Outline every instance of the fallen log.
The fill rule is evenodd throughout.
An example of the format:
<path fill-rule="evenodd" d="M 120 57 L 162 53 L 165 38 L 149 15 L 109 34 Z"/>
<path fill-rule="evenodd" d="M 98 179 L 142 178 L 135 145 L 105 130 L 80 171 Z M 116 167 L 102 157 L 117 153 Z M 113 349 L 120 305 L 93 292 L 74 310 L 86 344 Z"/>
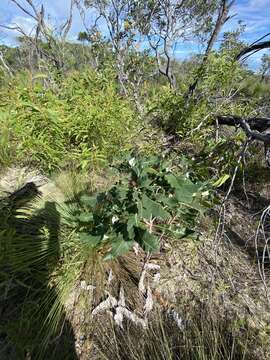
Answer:
<path fill-rule="evenodd" d="M 250 118 L 245 119 L 238 116 L 234 116 L 230 115 L 224 116 L 218 115 L 216 118 L 218 125 L 226 125 L 230 126 L 241 127 L 246 134 L 248 138 L 264 142 L 266 144 L 270 145 L 270 118 L 262 118 L 258 117 Z"/>
<path fill-rule="evenodd" d="M 238 116 L 229 115 L 225 116 L 218 115 L 216 118 L 216 123 L 219 125 L 226 125 L 230 126 L 241 127 L 245 133 L 248 139 L 255 140 L 263 142 L 265 150 L 265 159 L 269 168 L 270 166 L 270 118 L 258 117 L 249 118 L 245 119 Z"/>
<path fill-rule="evenodd" d="M 255 130 L 261 132 L 267 131 L 270 127 L 270 118 L 264 117 L 256 117 L 248 118 L 244 119 L 238 116 L 232 115 L 227 115 L 225 116 L 219 115 L 215 118 L 217 119 L 219 125 L 237 126 L 241 126 L 242 121 L 244 120 L 249 126 L 251 130 Z"/>

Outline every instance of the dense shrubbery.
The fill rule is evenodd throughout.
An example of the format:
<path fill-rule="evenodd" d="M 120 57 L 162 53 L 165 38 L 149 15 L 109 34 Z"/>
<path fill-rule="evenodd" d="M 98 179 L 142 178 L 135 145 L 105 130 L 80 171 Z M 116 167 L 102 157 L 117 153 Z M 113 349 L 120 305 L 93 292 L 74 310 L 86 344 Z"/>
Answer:
<path fill-rule="evenodd" d="M 0 161 L 2 165 L 8 165 L 16 163 L 33 165 L 46 170 L 58 169 L 70 165 L 82 169 L 104 164 L 109 159 L 130 147 L 130 142 L 138 125 L 138 118 L 128 101 L 123 99 L 118 95 L 117 88 L 114 78 L 114 74 L 108 70 L 100 74 L 91 69 L 81 73 L 75 72 L 69 75 L 65 80 L 61 81 L 56 90 L 46 89 L 42 86 L 42 78 L 30 79 L 26 73 L 23 77 L 18 77 L 11 81 L 6 87 L 1 89 L 0 115 L 2 135 L 0 149 L 1 156 Z"/>
<path fill-rule="evenodd" d="M 187 99 L 188 83 L 182 83 L 177 93 L 168 87 L 161 87 L 148 102 L 148 114 L 153 124 L 160 127 L 168 134 L 175 134 L 179 140 L 179 147 L 186 151 L 186 145 L 196 160 L 193 164 L 193 170 L 204 179 L 213 177 L 217 179 L 225 174 L 230 174 L 237 162 L 237 154 L 240 150 L 245 137 L 242 131 L 219 130 L 217 137 L 216 122 L 216 115 L 237 115 L 245 118 L 259 114 L 263 103 L 265 108 L 269 105 L 265 95 L 269 93 L 269 85 L 260 83 L 259 79 L 242 66 L 232 58 L 230 53 L 224 50 L 220 53 L 214 53 L 210 55 L 207 63 L 203 69 L 199 66 L 192 68 L 192 74 L 188 73 L 187 78 L 195 78 L 199 76 L 199 80 L 196 92 Z"/>
<path fill-rule="evenodd" d="M 198 66 L 192 69 L 192 76 L 188 73 L 186 79 L 199 77 L 198 89 L 191 98 L 187 99 L 188 83 L 184 83 L 180 84 L 181 87 L 177 93 L 168 87 L 161 87 L 149 102 L 148 110 L 150 115 L 157 124 L 162 127 L 165 131 L 175 133 L 184 138 L 203 121 L 203 126 L 200 131 L 195 133 L 195 137 L 200 137 L 202 134 L 202 129 L 208 128 L 209 123 L 213 120 L 214 115 L 221 113 L 234 113 L 237 115 L 245 115 L 252 109 L 249 104 L 252 100 L 244 100 L 235 96 L 245 85 L 243 81 L 248 72 L 243 68 L 227 53 L 221 54 L 214 53 L 210 56 L 206 66 L 202 69 Z"/>

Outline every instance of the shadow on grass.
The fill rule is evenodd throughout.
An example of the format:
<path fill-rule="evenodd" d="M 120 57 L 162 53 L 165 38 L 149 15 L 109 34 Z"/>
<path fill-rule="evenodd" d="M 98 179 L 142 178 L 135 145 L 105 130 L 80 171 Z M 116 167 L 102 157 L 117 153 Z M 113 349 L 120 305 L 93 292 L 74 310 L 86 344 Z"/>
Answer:
<path fill-rule="evenodd" d="M 52 275 L 58 264 L 60 256 L 59 238 L 60 234 L 60 217 L 54 202 L 46 202 L 43 208 L 32 216 L 21 216 L 22 212 L 27 214 L 27 207 L 39 194 L 38 190 L 34 183 L 28 183 L 23 188 L 0 201 L 0 347 L 0 359 L 11 360 L 29 359 L 34 360 L 41 359 L 56 360 L 76 360 L 75 339 L 72 328 L 63 311 L 61 321 L 56 324 L 55 329 L 50 329 L 50 325 L 47 321 L 50 310 L 57 300 L 57 295 L 51 283 Z"/>

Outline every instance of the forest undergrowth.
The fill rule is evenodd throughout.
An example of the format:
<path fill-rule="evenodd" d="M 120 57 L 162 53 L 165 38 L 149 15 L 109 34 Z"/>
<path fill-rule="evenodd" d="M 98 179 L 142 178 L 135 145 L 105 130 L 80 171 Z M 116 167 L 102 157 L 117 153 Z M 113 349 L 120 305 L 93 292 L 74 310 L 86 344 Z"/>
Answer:
<path fill-rule="evenodd" d="M 83 19 L 91 5 L 109 24 L 110 38 L 103 37 L 96 27 L 80 33 L 76 44 L 65 40 L 69 30 L 68 20 L 57 33 L 53 33 L 41 10 L 32 14 L 38 30 L 35 38 L 25 34 L 19 38 L 17 48 L 0 45 L 0 360 L 102 360 L 189 360 L 270 359 L 269 227 L 270 207 L 269 154 L 270 100 L 269 58 L 264 55 L 261 72 L 251 71 L 241 59 L 267 43 L 258 41 L 249 46 L 240 40 L 245 27 L 224 33 L 219 49 L 214 50 L 213 45 L 221 28 L 229 19 L 230 4 L 224 0 L 181 4 L 180 9 L 172 2 L 146 2 L 120 7 L 119 13 L 107 2 L 71 2 L 71 12 L 76 3 Z M 205 53 L 184 61 L 171 58 L 172 36 L 176 34 L 176 24 L 182 21 L 206 46 Z M 148 39 L 150 50 L 138 50 L 138 34 Z M 178 19 L 174 24 L 169 17 L 172 12 Z M 111 27 L 120 21 L 120 28 Z M 155 43 L 157 36 L 164 40 Z"/>

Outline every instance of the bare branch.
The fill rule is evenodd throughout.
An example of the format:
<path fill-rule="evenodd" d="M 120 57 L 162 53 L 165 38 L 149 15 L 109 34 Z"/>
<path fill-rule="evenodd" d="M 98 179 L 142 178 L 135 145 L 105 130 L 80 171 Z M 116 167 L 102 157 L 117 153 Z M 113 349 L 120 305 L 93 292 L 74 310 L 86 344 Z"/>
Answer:
<path fill-rule="evenodd" d="M 260 141 L 268 145 L 270 144 L 270 133 L 267 132 L 270 130 L 270 118 L 257 118 L 245 119 L 235 116 L 217 116 L 218 124 L 221 125 L 226 125 L 240 127 L 244 130 L 248 138 Z"/>
<path fill-rule="evenodd" d="M 27 2 L 31 7 L 34 11 L 35 15 L 34 15 L 23 6 L 16 0 L 11 0 L 11 2 L 12 2 L 18 7 L 27 15 L 31 17 L 35 20 L 38 21 L 38 17 L 36 11 L 36 9 L 35 9 L 33 4 L 32 1 L 28 0 L 26 0 Z"/>
<path fill-rule="evenodd" d="M 73 17 L 73 11 L 75 3 L 75 0 L 71 0 L 70 2 L 70 6 L 69 15 L 66 21 L 62 26 L 61 28 L 63 32 L 63 36 L 62 34 L 63 39 L 67 39 L 66 38 L 71 28 Z"/>
<path fill-rule="evenodd" d="M 270 48 L 270 41 L 263 41 L 265 42 L 260 42 L 250 46 L 241 51 L 236 57 L 236 60 L 240 60 L 244 55 L 249 54 L 255 52 L 268 48 Z"/>
<path fill-rule="evenodd" d="M 2 65 L 5 71 L 6 71 L 12 78 L 13 74 L 10 68 L 7 64 L 5 60 L 2 52 L 0 50 L 0 63 L 2 63 Z"/>

